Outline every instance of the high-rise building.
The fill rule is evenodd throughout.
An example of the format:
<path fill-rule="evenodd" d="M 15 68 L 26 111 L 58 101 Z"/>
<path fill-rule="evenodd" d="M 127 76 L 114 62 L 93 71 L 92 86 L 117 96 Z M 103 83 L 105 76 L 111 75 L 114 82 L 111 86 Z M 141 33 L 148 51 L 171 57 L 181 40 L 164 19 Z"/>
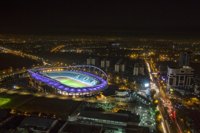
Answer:
<path fill-rule="evenodd" d="M 108 60 L 106 60 L 106 68 L 110 67 L 110 61 Z"/>
<path fill-rule="evenodd" d="M 125 72 L 125 66 L 126 62 L 125 62 L 121 59 L 119 60 L 118 61 L 115 65 L 115 72 Z"/>
<path fill-rule="evenodd" d="M 137 75 L 135 76 L 140 75 L 144 75 L 144 65 L 139 63 L 135 63 L 137 64 L 134 64 L 133 73 L 133 75 Z"/>
<path fill-rule="evenodd" d="M 120 70 L 120 65 L 119 64 L 115 64 L 115 72 L 119 72 Z"/>
<path fill-rule="evenodd" d="M 96 65 L 96 60 L 93 58 L 87 58 L 87 65 Z"/>
<path fill-rule="evenodd" d="M 139 73 L 139 64 L 135 64 L 133 70 L 133 75 L 138 75 Z"/>
<path fill-rule="evenodd" d="M 105 60 L 101 60 L 101 68 L 105 68 Z"/>
<path fill-rule="evenodd" d="M 91 59 L 89 58 L 87 58 L 87 65 L 90 65 L 91 63 Z"/>
<path fill-rule="evenodd" d="M 191 56 L 189 52 L 184 52 L 180 54 L 179 61 L 179 65 L 180 67 L 185 66 L 189 66 L 190 64 L 190 57 L 191 59 L 190 55 Z"/>
<path fill-rule="evenodd" d="M 109 68 L 110 66 L 110 62 L 111 61 L 107 60 L 103 59 L 105 60 L 101 60 L 101 68 Z"/>
<path fill-rule="evenodd" d="M 121 71 L 124 72 L 125 72 L 125 64 L 121 64 Z"/>
<path fill-rule="evenodd" d="M 188 66 L 182 66 L 184 67 L 176 68 L 172 68 L 168 67 L 168 72 L 167 77 L 168 75 L 167 88 L 168 90 L 173 89 L 175 89 L 181 92 L 185 92 L 186 90 L 191 91 L 191 90 L 193 87 L 194 72 L 193 68 L 192 68 Z"/>

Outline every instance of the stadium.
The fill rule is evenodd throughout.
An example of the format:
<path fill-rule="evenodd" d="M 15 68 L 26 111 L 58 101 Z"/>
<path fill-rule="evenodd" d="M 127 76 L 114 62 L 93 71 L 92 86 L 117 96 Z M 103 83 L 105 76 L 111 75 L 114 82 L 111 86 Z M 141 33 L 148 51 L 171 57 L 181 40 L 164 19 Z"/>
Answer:
<path fill-rule="evenodd" d="M 105 72 L 99 68 L 94 66 L 88 65 L 76 65 L 78 66 L 60 67 L 41 68 L 37 68 L 29 70 L 28 71 L 28 72 L 30 76 L 30 84 L 39 90 L 47 93 L 51 93 L 64 95 L 71 96 L 81 96 L 85 95 L 89 96 L 100 93 L 102 90 L 107 88 L 107 76 Z"/>

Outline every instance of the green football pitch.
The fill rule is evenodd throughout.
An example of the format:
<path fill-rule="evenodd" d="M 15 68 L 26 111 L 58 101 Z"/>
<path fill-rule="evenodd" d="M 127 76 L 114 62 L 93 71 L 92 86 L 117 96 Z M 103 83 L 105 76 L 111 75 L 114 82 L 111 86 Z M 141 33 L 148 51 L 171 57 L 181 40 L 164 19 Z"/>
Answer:
<path fill-rule="evenodd" d="M 65 85 L 69 86 L 70 87 L 82 88 L 83 87 L 88 87 L 90 86 L 79 81 L 65 77 L 55 77 L 54 79 Z"/>
<path fill-rule="evenodd" d="M 10 102 L 12 100 L 8 98 L 0 98 L 0 106 L 2 106 Z"/>

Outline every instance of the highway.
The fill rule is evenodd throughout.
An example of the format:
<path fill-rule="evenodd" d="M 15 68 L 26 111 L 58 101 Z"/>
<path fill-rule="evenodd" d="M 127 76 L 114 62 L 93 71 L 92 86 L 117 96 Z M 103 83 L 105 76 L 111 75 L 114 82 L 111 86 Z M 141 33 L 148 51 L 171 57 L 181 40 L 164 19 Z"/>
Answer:
<path fill-rule="evenodd" d="M 44 61 L 44 59 L 34 55 L 28 54 L 18 50 L 14 50 L 10 49 L 0 46 L 0 48 L 1 52 L 6 53 L 12 54 L 17 56 L 24 57 L 37 61 L 39 61 L 40 62 L 41 61 L 44 65 L 48 64 Z"/>
<path fill-rule="evenodd" d="M 176 110 L 174 109 L 169 98 L 166 94 L 164 88 L 165 90 L 166 85 L 163 84 L 165 83 L 159 82 L 161 81 L 152 74 L 157 69 L 153 67 L 156 66 L 152 64 L 152 61 L 145 60 L 149 73 L 151 81 L 151 89 L 155 90 L 156 92 L 156 99 L 160 100 L 159 101 L 158 105 L 158 109 L 161 115 L 162 120 L 161 123 L 162 128 L 163 132 L 164 133 L 183 133 L 182 129 L 181 128 L 176 119 L 176 118 L 172 119 L 168 119 L 166 118 L 170 118 L 171 112 Z M 168 109 L 166 113 L 165 108 L 167 108 Z"/>
<path fill-rule="evenodd" d="M 51 48 L 51 53 L 55 52 L 53 53 L 55 53 L 59 51 L 60 50 L 66 46 L 64 45 L 61 45 L 57 46 L 52 49 Z"/>

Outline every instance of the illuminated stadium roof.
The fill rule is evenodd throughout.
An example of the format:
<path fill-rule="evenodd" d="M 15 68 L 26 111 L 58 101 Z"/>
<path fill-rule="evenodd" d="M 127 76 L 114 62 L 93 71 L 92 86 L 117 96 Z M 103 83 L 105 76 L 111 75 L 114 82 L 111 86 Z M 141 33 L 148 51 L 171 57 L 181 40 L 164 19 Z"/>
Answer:
<path fill-rule="evenodd" d="M 31 77 L 35 80 L 39 82 L 47 85 L 56 89 L 58 93 L 66 95 L 86 95 L 90 94 L 94 92 L 98 92 L 107 87 L 107 76 L 104 71 L 96 67 L 88 65 L 79 66 L 81 65 L 77 66 L 63 67 L 43 68 L 33 69 L 28 71 Z M 87 72 L 86 69 L 90 71 L 91 72 Z M 99 73 L 97 74 L 93 74 L 95 73 Z M 98 74 L 102 74 L 99 76 Z M 91 71 L 92 69 L 93 73 Z"/>

